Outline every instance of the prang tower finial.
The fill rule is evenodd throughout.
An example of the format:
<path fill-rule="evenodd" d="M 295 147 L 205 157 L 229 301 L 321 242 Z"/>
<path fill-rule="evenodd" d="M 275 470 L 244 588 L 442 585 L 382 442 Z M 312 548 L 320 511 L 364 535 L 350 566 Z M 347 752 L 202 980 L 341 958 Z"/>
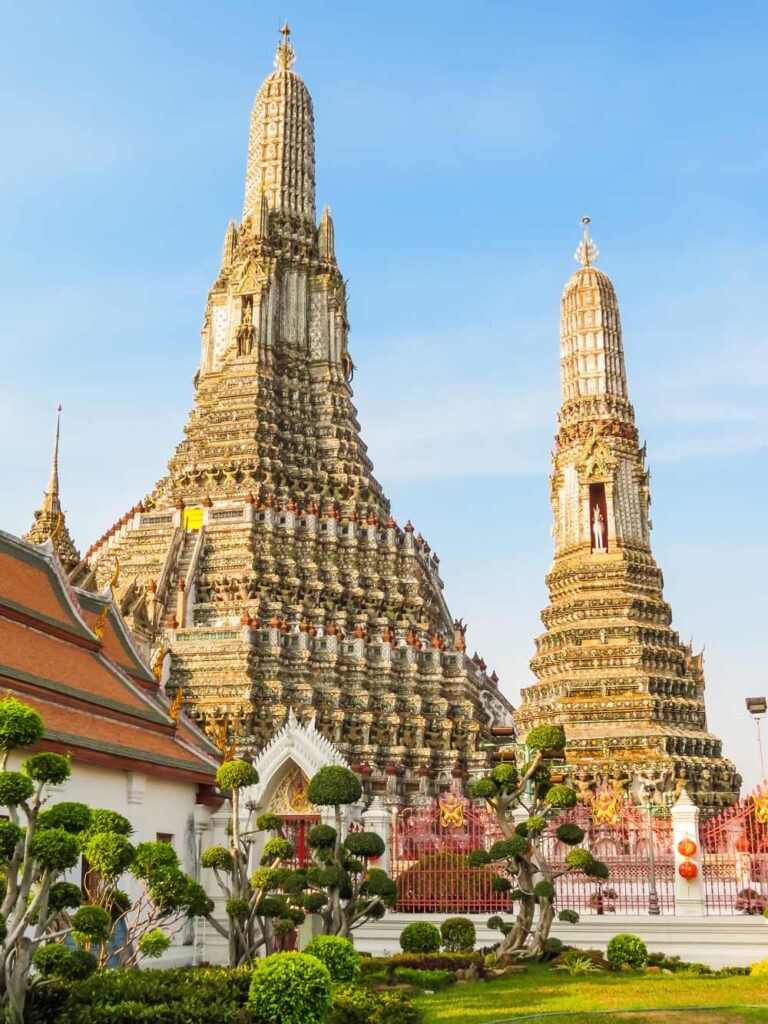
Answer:
<path fill-rule="evenodd" d="M 65 569 L 69 572 L 80 562 L 80 556 L 69 533 L 60 503 L 58 458 L 59 452 L 60 425 L 62 406 L 58 403 L 56 409 L 56 423 L 49 479 L 43 498 L 42 507 L 34 512 L 35 520 L 29 531 L 24 535 L 25 539 L 37 544 L 42 544 L 48 541 L 52 543 Z"/>
<path fill-rule="evenodd" d="M 311 97 L 302 79 L 291 69 L 296 56 L 289 41 L 290 30 L 286 24 L 282 29 L 283 40 L 278 46 L 275 62 L 277 68 L 264 82 L 256 95 L 251 118 L 243 218 L 257 218 L 264 190 L 271 212 L 277 212 L 286 218 L 285 229 L 289 229 L 290 221 L 295 218 L 298 226 L 315 225 L 315 150 L 313 108 Z"/>

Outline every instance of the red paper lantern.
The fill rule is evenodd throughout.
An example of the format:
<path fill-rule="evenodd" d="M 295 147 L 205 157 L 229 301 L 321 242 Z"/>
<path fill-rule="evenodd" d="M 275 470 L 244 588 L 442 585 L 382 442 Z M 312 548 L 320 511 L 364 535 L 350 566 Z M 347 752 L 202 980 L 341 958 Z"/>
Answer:
<path fill-rule="evenodd" d="M 678 845 L 678 851 L 681 856 L 688 858 L 694 856 L 697 850 L 697 844 L 690 838 L 683 838 Z"/>
<path fill-rule="evenodd" d="M 684 861 L 679 865 L 678 870 L 679 873 L 682 878 L 689 882 L 696 878 L 698 874 L 698 867 L 693 861 Z"/>

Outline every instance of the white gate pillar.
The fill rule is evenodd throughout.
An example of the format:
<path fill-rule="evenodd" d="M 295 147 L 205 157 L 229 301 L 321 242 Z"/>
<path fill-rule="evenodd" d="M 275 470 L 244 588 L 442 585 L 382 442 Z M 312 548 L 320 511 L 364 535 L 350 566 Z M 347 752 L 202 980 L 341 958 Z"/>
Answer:
<path fill-rule="evenodd" d="M 378 834 L 385 844 L 385 851 L 376 866 L 382 869 L 391 876 L 392 859 L 391 852 L 391 813 L 377 795 L 369 807 L 361 816 L 366 830 Z"/>
<path fill-rule="evenodd" d="M 703 860 L 700 842 L 699 827 L 699 809 L 690 798 L 684 789 L 671 809 L 672 818 L 675 879 L 674 883 L 675 903 L 675 914 L 679 916 L 704 916 L 706 912 L 705 895 L 703 876 Z M 696 846 L 696 851 L 690 859 L 696 865 L 698 872 L 694 879 L 687 881 L 679 873 L 679 866 L 687 859 L 678 851 L 678 845 L 685 839 L 692 840 Z"/>

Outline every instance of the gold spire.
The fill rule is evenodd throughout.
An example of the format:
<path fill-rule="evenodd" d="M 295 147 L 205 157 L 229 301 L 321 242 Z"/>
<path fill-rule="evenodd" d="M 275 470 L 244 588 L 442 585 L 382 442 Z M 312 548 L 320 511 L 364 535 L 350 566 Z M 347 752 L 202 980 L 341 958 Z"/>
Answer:
<path fill-rule="evenodd" d="M 281 30 L 282 38 L 282 42 L 278 45 L 275 60 L 275 66 L 280 71 L 289 71 L 295 61 L 295 52 L 289 41 L 290 33 L 290 29 L 286 21 Z"/>
<path fill-rule="evenodd" d="M 594 242 L 590 237 L 588 227 L 590 220 L 589 216 L 585 216 L 580 220 L 583 227 L 583 238 L 578 247 L 573 257 L 585 267 L 591 266 L 599 258 L 599 252 Z"/>
<path fill-rule="evenodd" d="M 56 409 L 57 413 L 54 443 L 51 465 L 51 470 L 49 480 L 44 497 L 43 506 L 44 511 L 51 513 L 56 513 L 60 510 L 59 497 L 58 458 L 60 427 L 60 420 L 62 408 L 61 403 L 58 403 Z"/>

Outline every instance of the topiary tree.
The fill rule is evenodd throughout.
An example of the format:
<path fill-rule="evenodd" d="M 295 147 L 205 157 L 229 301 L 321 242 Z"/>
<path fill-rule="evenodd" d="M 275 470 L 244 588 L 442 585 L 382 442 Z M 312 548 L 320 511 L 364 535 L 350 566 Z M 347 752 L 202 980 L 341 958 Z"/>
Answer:
<path fill-rule="evenodd" d="M 250 987 L 248 1005 L 254 1019 L 262 1024 L 320 1024 L 331 1001 L 332 983 L 330 974 L 326 966 L 313 956 L 301 953 L 289 952 L 274 954 L 258 962 L 254 968 Z"/>
<path fill-rule="evenodd" d="M 349 938 L 352 931 L 370 919 L 380 919 L 396 899 L 396 886 L 383 870 L 369 866 L 370 860 L 379 858 L 385 851 L 384 841 L 376 833 L 352 832 L 342 841 L 342 807 L 357 803 L 362 795 L 362 786 L 357 776 L 346 767 L 333 765 L 321 768 L 310 781 L 307 792 L 308 799 L 316 805 L 334 807 L 335 827 L 322 824 L 311 829 L 307 839 L 316 865 L 307 872 L 307 888 L 314 899 L 313 911 L 321 916 L 323 934 Z"/>
<path fill-rule="evenodd" d="M 35 710 L 9 695 L 0 701 L 0 803 L 7 810 L 8 820 L 0 821 L 0 869 L 3 883 L 0 916 L 0 1002 L 12 1024 L 21 1024 L 33 961 L 40 977 L 84 977 L 99 961 L 87 951 L 92 947 L 103 953 L 113 935 L 116 923 L 132 911 L 123 951 L 133 963 L 141 955 L 159 955 L 161 943 L 158 937 L 142 950 L 144 937 L 179 911 L 184 917 L 191 912 L 192 881 L 175 865 L 174 892 L 154 890 L 159 880 L 153 874 L 151 899 L 132 903 L 116 884 L 128 868 L 137 876 L 135 851 L 126 836 L 132 831 L 129 821 L 114 812 L 93 810 L 81 803 L 65 802 L 46 807 L 46 787 L 63 783 L 71 774 L 69 758 L 51 752 L 34 753 L 23 761 L 19 772 L 6 770 L 9 752 L 39 742 L 44 734 L 44 724 Z M 63 874 L 77 865 L 84 852 L 92 868 L 86 897 L 78 886 L 63 880 Z M 69 934 L 82 949 L 73 951 L 60 943 Z M 163 949 L 171 940 L 166 934 Z"/>
<path fill-rule="evenodd" d="M 255 829 L 241 830 L 241 792 L 259 782 L 258 772 L 245 760 L 230 760 L 221 765 L 216 776 L 217 785 L 230 796 L 230 847 L 214 846 L 203 852 L 201 860 L 202 867 L 212 870 L 225 899 L 226 921 L 221 923 L 211 912 L 205 916 L 215 930 L 228 940 L 229 966 L 235 967 L 252 962 L 263 946 L 270 952 L 274 949 L 276 935 L 290 930 L 304 919 L 304 911 L 289 905 L 289 901 L 279 893 L 281 884 L 292 872 L 283 865 L 293 857 L 293 847 L 282 833 L 282 821 L 274 815 L 266 815 L 257 820 Z M 275 833 L 264 845 L 261 869 L 248 876 L 249 846 L 256 832 Z"/>
<path fill-rule="evenodd" d="M 532 729 L 525 742 L 531 758 L 521 768 L 506 762 L 496 765 L 489 774 L 477 781 L 472 788 L 472 796 L 486 801 L 492 808 L 504 837 L 490 848 L 471 851 L 468 862 L 475 866 L 494 864 L 500 870 L 493 887 L 500 892 L 507 892 L 519 908 L 511 925 L 496 915 L 488 923 L 502 932 L 499 956 L 544 958 L 551 927 L 554 920 L 557 879 L 564 873 L 580 872 L 599 879 L 608 878 L 608 869 L 587 850 L 578 847 L 584 838 L 584 831 L 574 824 L 564 823 L 557 827 L 556 836 L 559 841 L 574 848 L 566 855 L 565 870 L 555 871 L 549 863 L 542 839 L 551 819 L 576 804 L 576 794 L 569 786 L 551 783 L 548 759 L 563 756 L 566 741 L 564 729 L 554 726 L 542 726 Z M 529 816 L 520 824 L 515 825 L 514 812 L 521 807 Z M 579 919 L 574 911 L 562 910 L 560 919 L 571 922 Z M 538 907 L 538 920 L 533 924 Z"/>

